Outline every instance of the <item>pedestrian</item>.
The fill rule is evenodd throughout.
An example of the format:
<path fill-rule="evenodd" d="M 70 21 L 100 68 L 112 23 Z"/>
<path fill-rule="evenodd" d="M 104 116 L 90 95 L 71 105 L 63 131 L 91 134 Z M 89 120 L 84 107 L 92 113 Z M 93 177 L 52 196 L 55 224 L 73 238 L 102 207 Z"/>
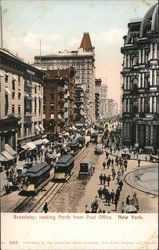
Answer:
<path fill-rule="evenodd" d="M 109 154 L 110 153 L 106 152 L 106 159 L 108 159 Z"/>
<path fill-rule="evenodd" d="M 110 194 L 111 198 L 112 205 L 114 203 L 114 199 L 115 195 L 113 188 Z"/>
<path fill-rule="evenodd" d="M 123 183 L 122 178 L 119 182 L 119 186 L 121 192 L 122 191 Z"/>
<path fill-rule="evenodd" d="M 115 179 L 116 173 L 115 169 L 113 169 L 112 175 L 113 181 Z"/>
<path fill-rule="evenodd" d="M 122 202 L 121 211 L 121 213 L 124 213 L 125 211 L 125 207 L 124 202 Z"/>
<path fill-rule="evenodd" d="M 111 179 L 110 175 L 108 175 L 107 180 L 108 186 L 109 186 Z"/>
<path fill-rule="evenodd" d="M 100 183 L 102 186 L 103 178 L 102 172 L 99 177 Z"/>
<path fill-rule="evenodd" d="M 108 190 L 107 189 L 105 185 L 102 191 L 102 193 L 105 199 L 106 194 Z"/>
<path fill-rule="evenodd" d="M 114 162 L 113 158 L 111 162 L 112 164 L 113 167 Z"/>
<path fill-rule="evenodd" d="M 105 171 L 106 164 L 105 160 L 103 163 L 103 168 Z"/>
<path fill-rule="evenodd" d="M 126 199 L 126 204 L 129 205 L 130 205 L 130 195 L 128 195 Z"/>
<path fill-rule="evenodd" d="M 124 167 L 122 166 L 121 171 L 122 177 L 124 174 Z"/>
<path fill-rule="evenodd" d="M 91 213 L 97 213 L 98 207 L 98 202 L 96 198 L 95 201 L 92 202 L 91 206 L 92 210 Z"/>
<path fill-rule="evenodd" d="M 85 213 L 89 213 L 88 205 L 86 205 L 85 208 Z"/>
<path fill-rule="evenodd" d="M 48 208 L 47 203 L 46 201 L 45 204 L 43 208 L 43 210 L 46 214 L 48 212 Z"/>
<path fill-rule="evenodd" d="M 107 195 L 106 201 L 108 204 L 108 206 L 110 206 L 111 196 L 108 190 Z"/>
<path fill-rule="evenodd" d="M 140 167 L 140 159 L 138 159 L 138 167 Z"/>
<path fill-rule="evenodd" d="M 106 174 L 104 174 L 103 179 L 103 184 L 105 185 L 106 184 L 106 180 L 107 180 Z"/>
<path fill-rule="evenodd" d="M 98 195 L 101 200 L 102 198 L 102 196 L 103 192 L 101 186 L 98 191 Z"/>
<path fill-rule="evenodd" d="M 114 202 L 115 206 L 115 211 L 117 211 L 118 201 L 117 197 L 116 199 L 115 197 L 115 204 Z"/>

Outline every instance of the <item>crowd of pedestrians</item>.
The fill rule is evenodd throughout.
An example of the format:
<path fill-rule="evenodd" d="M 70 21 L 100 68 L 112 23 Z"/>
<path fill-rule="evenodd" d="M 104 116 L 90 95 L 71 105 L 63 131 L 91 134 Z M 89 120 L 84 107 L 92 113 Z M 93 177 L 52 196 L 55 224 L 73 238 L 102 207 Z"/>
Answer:
<path fill-rule="evenodd" d="M 121 194 L 123 189 L 124 181 L 123 183 L 123 178 L 128 168 L 128 162 L 127 157 L 114 156 L 111 154 L 112 150 L 119 150 L 121 145 L 120 139 L 118 136 L 117 138 L 108 131 L 107 140 L 101 140 L 104 144 L 106 150 L 105 151 L 105 158 L 102 164 L 102 170 L 99 176 L 99 182 L 98 182 L 100 186 L 98 190 L 97 189 L 97 194 L 94 200 L 91 205 L 89 211 L 88 204 L 86 207 L 86 213 L 90 212 L 94 213 L 103 212 L 102 208 L 100 207 L 106 206 L 109 211 L 117 211 L 120 199 L 121 199 Z M 137 212 L 139 209 L 139 203 L 136 194 L 133 194 L 133 196 L 131 199 L 129 193 L 125 201 L 121 200 L 120 205 L 121 203 L 121 207 L 120 209 L 121 213 L 126 212 L 125 208 L 128 206 L 133 205 L 136 209 Z M 115 147 L 116 148 L 112 149 L 112 143 L 114 143 Z M 140 159 L 138 162 L 138 167 L 140 167 Z"/>

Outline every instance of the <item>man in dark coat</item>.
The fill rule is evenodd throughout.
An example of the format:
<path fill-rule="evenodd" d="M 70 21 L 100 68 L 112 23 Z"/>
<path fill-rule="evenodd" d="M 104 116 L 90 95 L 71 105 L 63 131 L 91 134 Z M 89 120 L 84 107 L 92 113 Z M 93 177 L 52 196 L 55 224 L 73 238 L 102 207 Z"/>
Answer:
<path fill-rule="evenodd" d="M 103 178 L 102 172 L 99 177 L 100 183 L 102 186 Z"/>
<path fill-rule="evenodd" d="M 128 195 L 126 199 L 126 204 L 129 205 L 130 205 L 130 195 Z"/>

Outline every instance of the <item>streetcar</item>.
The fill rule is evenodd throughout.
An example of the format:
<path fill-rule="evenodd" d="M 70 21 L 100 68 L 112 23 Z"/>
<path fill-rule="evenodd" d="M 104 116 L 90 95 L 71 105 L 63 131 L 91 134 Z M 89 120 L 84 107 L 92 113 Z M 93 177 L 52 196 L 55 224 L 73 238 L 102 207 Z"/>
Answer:
<path fill-rule="evenodd" d="M 54 180 L 60 181 L 64 181 L 69 177 L 74 166 L 74 157 L 72 155 L 68 154 L 66 155 L 64 155 L 56 162 L 55 167 L 54 176 Z"/>
<path fill-rule="evenodd" d="M 71 149 L 69 153 L 72 155 L 78 154 L 77 153 L 79 150 L 79 142 L 74 140 L 74 141 L 69 142 L 66 146 L 66 147 Z"/>
<path fill-rule="evenodd" d="M 77 139 L 77 140 L 79 143 L 79 148 L 81 148 L 85 146 L 85 137 L 83 136 L 79 136 Z"/>
<path fill-rule="evenodd" d="M 93 142 L 97 143 L 98 141 L 98 132 L 96 131 L 95 130 L 92 134 L 91 132 L 90 141 Z"/>
<path fill-rule="evenodd" d="M 26 193 L 36 193 L 45 185 L 47 180 L 50 176 L 50 166 L 48 163 L 44 162 L 40 163 L 35 164 L 33 167 L 32 167 L 28 169 L 27 170 L 24 174 L 23 176 L 23 180 L 22 191 Z"/>

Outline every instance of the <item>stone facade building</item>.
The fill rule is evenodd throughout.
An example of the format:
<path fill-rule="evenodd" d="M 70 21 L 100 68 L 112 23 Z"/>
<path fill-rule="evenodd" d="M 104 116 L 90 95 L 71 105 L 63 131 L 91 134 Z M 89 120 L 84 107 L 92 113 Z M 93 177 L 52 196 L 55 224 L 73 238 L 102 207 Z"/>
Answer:
<path fill-rule="evenodd" d="M 42 135 L 44 130 L 42 125 L 43 123 L 43 73 L 39 70 L 32 66 L 24 62 L 23 60 L 9 52 L 4 49 L 0 49 L 0 153 L 5 149 L 5 145 L 8 144 L 16 151 L 27 142 L 38 139 L 37 135 Z"/>
<path fill-rule="evenodd" d="M 80 115 L 77 116 L 78 119 L 81 120 L 87 119 L 91 121 L 95 121 L 95 50 L 91 42 L 90 38 L 89 33 L 84 33 L 79 49 L 75 51 L 69 51 L 65 50 L 64 52 L 59 52 L 58 54 L 38 56 L 34 56 L 34 65 L 42 68 L 45 70 L 55 70 L 60 69 L 58 70 L 66 69 L 72 66 L 76 69 L 76 77 L 75 81 L 77 86 L 81 85 L 83 89 L 83 93 L 84 95 L 80 99 L 84 98 L 84 102 L 81 102 L 81 106 L 79 106 L 79 101 L 77 101 L 78 111 Z M 77 90 L 77 93 L 82 93 L 82 92 Z"/>
<path fill-rule="evenodd" d="M 123 144 L 130 146 L 134 146 L 142 148 L 146 151 L 156 150 L 159 146 L 159 19 L 158 21 L 159 11 L 158 4 L 154 4 L 148 11 L 142 21 L 133 21 L 128 24 L 128 32 L 126 36 L 124 36 L 124 45 L 121 49 L 123 56 L 123 68 L 121 73 L 123 77 L 123 87 L 122 85 L 123 93 L 122 99 L 123 107 L 122 113 L 123 121 Z"/>

